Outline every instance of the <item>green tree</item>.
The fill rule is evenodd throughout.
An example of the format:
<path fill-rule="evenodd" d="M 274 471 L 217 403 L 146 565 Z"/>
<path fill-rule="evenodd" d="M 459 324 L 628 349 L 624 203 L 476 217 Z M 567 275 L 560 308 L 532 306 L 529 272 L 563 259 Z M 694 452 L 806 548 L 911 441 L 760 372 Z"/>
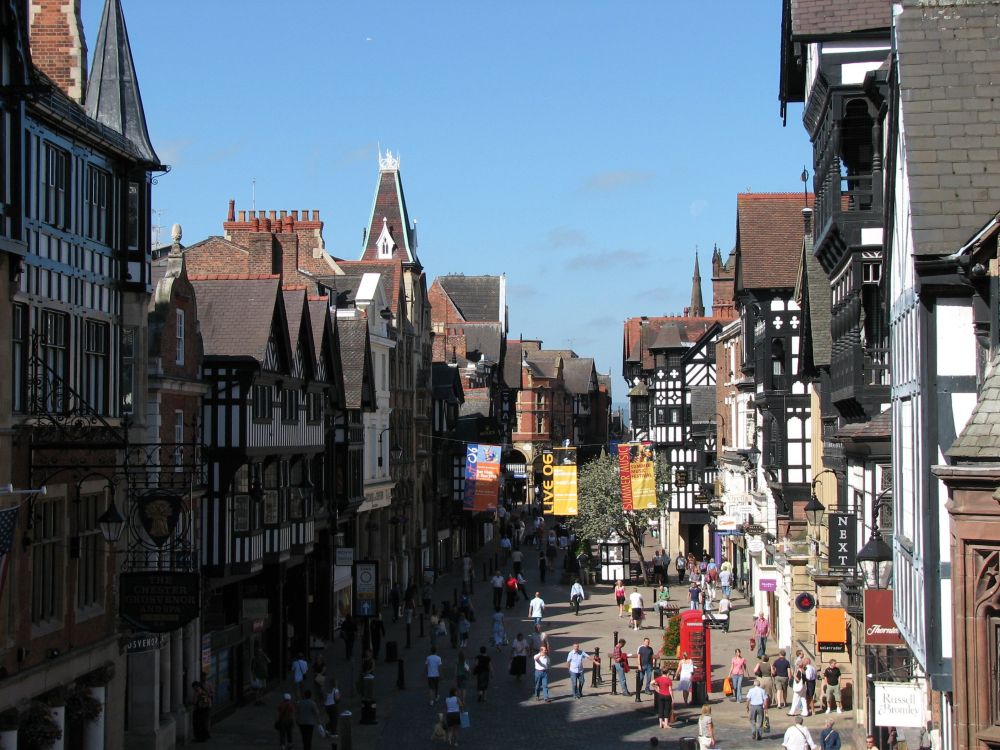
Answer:
<path fill-rule="evenodd" d="M 588 462 L 580 468 L 578 484 L 578 514 L 574 522 L 578 537 L 595 540 L 605 540 L 614 534 L 630 544 L 641 562 L 644 583 L 649 583 L 642 544 L 644 536 L 649 530 L 649 520 L 658 519 L 664 501 L 658 492 L 658 508 L 636 511 L 624 511 L 622 507 L 621 490 L 617 456 L 603 455 Z M 665 462 L 657 460 L 655 467 L 656 487 L 662 487 L 669 482 L 669 468 Z"/>

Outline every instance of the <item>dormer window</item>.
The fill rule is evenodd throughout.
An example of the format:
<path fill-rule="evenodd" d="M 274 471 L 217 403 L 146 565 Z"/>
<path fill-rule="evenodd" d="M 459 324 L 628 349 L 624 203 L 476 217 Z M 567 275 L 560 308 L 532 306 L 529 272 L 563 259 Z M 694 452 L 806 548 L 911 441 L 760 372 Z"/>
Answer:
<path fill-rule="evenodd" d="M 387 218 L 383 216 L 383 227 L 376 241 L 376 245 L 379 259 L 392 259 L 395 247 L 395 243 L 388 228 L 387 222 Z"/>

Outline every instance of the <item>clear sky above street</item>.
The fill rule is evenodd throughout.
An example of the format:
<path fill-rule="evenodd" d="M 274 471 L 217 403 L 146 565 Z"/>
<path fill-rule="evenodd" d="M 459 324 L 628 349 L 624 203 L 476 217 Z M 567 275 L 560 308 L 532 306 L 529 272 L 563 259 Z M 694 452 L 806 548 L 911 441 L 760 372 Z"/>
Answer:
<path fill-rule="evenodd" d="M 172 171 L 154 187 L 154 220 L 165 243 L 172 223 L 182 223 L 186 245 L 219 233 L 230 197 L 240 209 L 250 209 L 255 179 L 257 209 L 320 209 L 327 249 L 336 257 L 358 258 L 376 182 L 378 145 L 398 153 L 410 216 L 418 221 L 418 253 L 431 279 L 443 273 L 508 274 L 511 333 L 597 357 L 598 370 L 615 374 L 615 402 L 622 402 L 621 355 L 622 321 L 628 316 L 678 314 L 689 301 L 695 248 L 700 251 L 706 305 L 710 303 L 710 252 L 715 243 L 727 254 L 734 242 L 737 192 L 801 191 L 800 173 L 810 154 L 798 107 L 783 129 L 777 108 L 780 0 L 723 0 L 717 3 L 557 1 L 529 2 L 322 2 L 318 0 L 122 0 L 153 144 Z M 88 44 L 95 45 L 102 0 L 82 0 Z"/>

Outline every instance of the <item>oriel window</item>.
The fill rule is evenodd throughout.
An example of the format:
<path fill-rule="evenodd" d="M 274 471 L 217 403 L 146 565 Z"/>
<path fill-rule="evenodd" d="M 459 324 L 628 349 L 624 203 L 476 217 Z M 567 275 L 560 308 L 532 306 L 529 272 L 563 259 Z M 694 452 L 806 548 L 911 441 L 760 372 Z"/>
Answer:
<path fill-rule="evenodd" d="M 108 400 L 108 346 L 109 326 L 105 323 L 88 320 L 84 325 L 84 396 L 88 404 L 98 414 L 107 414 Z"/>
<path fill-rule="evenodd" d="M 110 226 L 109 213 L 111 182 L 111 177 L 109 173 L 91 165 L 88 169 L 87 188 L 85 206 L 87 223 L 85 232 L 87 237 L 104 245 L 109 245 Z"/>
<path fill-rule="evenodd" d="M 68 153 L 54 146 L 47 144 L 45 148 L 45 173 L 43 185 L 44 205 L 44 221 L 58 228 L 68 228 L 69 219 L 70 175 L 70 161 Z"/>

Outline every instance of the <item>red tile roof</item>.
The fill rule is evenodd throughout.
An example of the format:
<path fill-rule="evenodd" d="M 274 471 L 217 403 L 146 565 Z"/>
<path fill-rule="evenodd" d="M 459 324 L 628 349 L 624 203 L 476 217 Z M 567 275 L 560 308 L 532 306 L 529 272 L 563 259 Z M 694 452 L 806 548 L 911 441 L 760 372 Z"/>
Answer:
<path fill-rule="evenodd" d="M 743 193 L 738 195 L 736 250 L 738 254 L 737 269 L 737 288 L 750 289 L 792 288 L 796 285 L 804 235 L 802 208 L 814 206 L 813 194 L 791 193 Z"/>
<path fill-rule="evenodd" d="M 662 329 L 666 326 L 674 326 L 683 343 L 694 344 L 713 325 L 720 320 L 713 317 L 664 316 L 660 317 L 633 318 L 627 319 L 624 324 L 624 361 L 629 362 L 641 362 L 643 369 L 651 369 L 653 365 L 653 357 L 651 353 L 651 347 L 657 340 Z"/>
<path fill-rule="evenodd" d="M 806 38 L 832 37 L 865 31 L 889 30 L 892 20 L 892 0 L 791 0 L 793 38 Z"/>

